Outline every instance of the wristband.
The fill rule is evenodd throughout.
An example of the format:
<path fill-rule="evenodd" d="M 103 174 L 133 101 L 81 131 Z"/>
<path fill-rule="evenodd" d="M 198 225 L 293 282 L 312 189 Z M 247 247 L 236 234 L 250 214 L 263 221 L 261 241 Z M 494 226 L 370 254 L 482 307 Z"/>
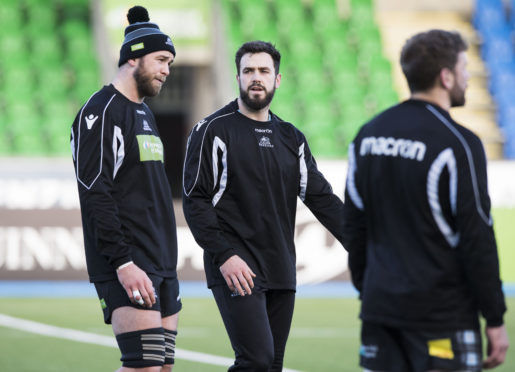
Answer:
<path fill-rule="evenodd" d="M 134 263 L 132 262 L 134 261 L 130 261 L 128 262 L 127 262 L 119 266 L 116 270 L 117 271 L 118 271 Z"/>

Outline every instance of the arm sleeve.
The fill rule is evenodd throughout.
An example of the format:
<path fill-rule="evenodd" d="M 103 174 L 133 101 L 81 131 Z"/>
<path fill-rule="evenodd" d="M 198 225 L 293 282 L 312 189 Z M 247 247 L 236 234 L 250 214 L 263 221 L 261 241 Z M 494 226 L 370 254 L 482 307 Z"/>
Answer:
<path fill-rule="evenodd" d="M 300 170 L 299 197 L 321 223 L 325 227 L 333 234 L 338 241 L 343 242 L 342 226 L 343 220 L 343 204 L 340 198 L 334 194 L 331 186 L 318 169 L 314 158 L 304 137 L 302 135 L 302 141 L 299 147 L 299 161 Z"/>
<path fill-rule="evenodd" d="M 490 213 L 490 201 L 487 188 L 487 174 L 485 153 L 479 139 L 474 138 L 470 143 L 470 149 L 458 157 L 457 161 L 458 171 L 457 209 L 456 223 L 460 238 L 457 248 L 472 293 L 475 297 L 480 311 L 484 317 L 488 326 L 499 326 L 503 324 L 503 315 L 506 309 L 499 271 L 499 263 L 496 242 L 493 227 L 493 223 Z"/>
<path fill-rule="evenodd" d="M 215 207 L 225 191 L 227 183 L 227 147 L 223 140 L 217 136 L 211 137 L 207 131 L 209 124 L 201 125 L 201 121 L 191 132 L 188 142 L 184 167 L 183 184 L 183 209 L 186 220 L 197 243 L 213 257 L 213 262 L 216 266 L 220 266 L 230 257 L 236 253 L 226 240 L 220 227 L 216 212 Z"/>
<path fill-rule="evenodd" d="M 357 186 L 358 172 L 354 147 L 354 142 L 349 146 L 347 179 L 346 182 L 343 227 L 344 245 L 349 253 L 348 258 L 348 263 L 351 274 L 352 281 L 357 290 L 361 292 L 363 285 L 363 281 L 366 262 L 366 223 L 364 211 L 364 204 L 360 193 Z"/>
<path fill-rule="evenodd" d="M 117 203 L 113 197 L 113 186 L 116 173 L 123 162 L 124 146 L 123 134 L 121 128 L 113 123 L 106 112 L 107 107 L 95 113 L 95 108 L 88 109 L 89 121 L 82 114 L 84 110 L 79 113 L 72 129 L 72 148 L 77 181 L 82 212 L 83 224 L 90 234 L 97 249 L 108 261 L 115 268 L 132 260 L 130 247 L 122 230 Z"/>

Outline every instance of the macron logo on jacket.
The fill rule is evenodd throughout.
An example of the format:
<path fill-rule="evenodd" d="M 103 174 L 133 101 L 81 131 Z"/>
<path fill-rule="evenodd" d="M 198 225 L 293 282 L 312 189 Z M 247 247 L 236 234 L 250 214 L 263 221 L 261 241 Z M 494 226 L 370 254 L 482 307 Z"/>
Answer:
<path fill-rule="evenodd" d="M 95 116 L 92 114 L 88 115 L 90 116 L 85 116 L 85 118 L 88 130 L 90 130 L 98 118 L 98 116 L 99 115 Z"/>
<path fill-rule="evenodd" d="M 426 150 L 426 146 L 423 142 L 406 139 L 389 137 L 374 137 L 372 136 L 363 138 L 360 148 L 360 155 L 364 156 L 369 154 L 374 155 L 379 155 L 396 157 L 399 156 L 404 158 L 420 160 L 421 162 L 424 158 Z"/>

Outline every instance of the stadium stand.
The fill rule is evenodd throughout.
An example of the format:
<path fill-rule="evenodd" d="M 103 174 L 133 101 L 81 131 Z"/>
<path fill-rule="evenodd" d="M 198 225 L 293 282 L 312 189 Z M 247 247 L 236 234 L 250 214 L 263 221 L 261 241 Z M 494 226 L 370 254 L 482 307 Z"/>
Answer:
<path fill-rule="evenodd" d="M 272 105 L 274 112 L 297 125 L 308 137 L 314 153 L 325 158 L 341 158 L 346 156 L 347 146 L 362 124 L 381 110 L 407 96 L 407 90 L 398 65 L 398 55 L 405 38 L 419 30 L 439 27 L 458 30 L 465 34 L 471 45 L 469 66 L 472 73 L 466 108 L 455 110 L 455 117 L 476 132 L 484 142 L 489 159 L 515 158 L 515 94 L 511 89 L 515 82 L 515 53 L 511 37 L 515 26 L 515 0 L 475 0 L 475 10 L 468 16 L 461 13 L 420 11 L 377 11 L 377 0 L 219 0 L 212 3 L 221 5 L 229 61 L 233 60 L 237 47 L 246 40 L 261 39 L 275 43 L 283 55 L 281 70 L 284 78 Z M 100 65 L 96 56 L 89 0 L 2 0 L 0 7 L 0 155 L 68 155 L 69 127 L 78 108 L 100 84 Z"/>
<path fill-rule="evenodd" d="M 515 83 L 515 50 L 513 40 L 513 34 L 515 23 L 515 1 L 511 1 L 509 5 L 500 0 L 476 0 L 473 17 L 473 24 L 480 38 L 482 58 L 485 62 L 489 75 L 489 90 L 497 106 L 497 121 L 504 136 L 504 157 L 515 159 L 515 94 L 513 90 Z"/>
<path fill-rule="evenodd" d="M 95 55 L 91 36 L 88 0 L 3 0 L 0 4 L 0 24 L 3 28 L 0 37 L 0 154 L 5 156 L 14 155 L 69 155 L 69 128 L 76 112 L 80 106 L 99 85 L 99 67 Z"/>
<path fill-rule="evenodd" d="M 272 104 L 272 110 L 286 120 L 290 120 L 302 130 L 309 139 L 313 152 L 322 157 L 344 157 L 349 143 L 365 121 L 379 111 L 398 100 L 392 83 L 390 62 L 381 54 L 381 37 L 374 20 L 374 8 L 371 0 L 350 0 L 348 10 L 335 0 L 315 0 L 311 1 L 287 0 L 254 1 L 249 0 L 222 0 L 230 60 L 243 41 L 259 39 L 273 42 L 283 54 L 281 69 L 284 78 Z"/>

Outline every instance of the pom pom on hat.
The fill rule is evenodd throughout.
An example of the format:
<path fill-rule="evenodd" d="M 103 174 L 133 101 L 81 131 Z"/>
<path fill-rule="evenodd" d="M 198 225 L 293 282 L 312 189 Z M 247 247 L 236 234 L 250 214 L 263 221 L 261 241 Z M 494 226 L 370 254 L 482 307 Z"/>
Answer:
<path fill-rule="evenodd" d="M 129 9 L 127 16 L 127 18 L 129 22 L 129 24 L 133 24 L 139 22 L 149 22 L 149 16 L 148 12 L 144 7 L 140 6 L 134 6 L 133 8 Z"/>
<path fill-rule="evenodd" d="M 125 37 L 120 52 L 119 66 L 123 65 L 127 60 L 141 57 L 145 55 L 156 51 L 165 50 L 170 51 L 175 57 L 176 53 L 171 39 L 159 29 L 158 25 L 149 21 L 148 11 L 143 6 L 135 6 L 128 10 L 127 18 L 129 23 L 125 30 Z"/>

